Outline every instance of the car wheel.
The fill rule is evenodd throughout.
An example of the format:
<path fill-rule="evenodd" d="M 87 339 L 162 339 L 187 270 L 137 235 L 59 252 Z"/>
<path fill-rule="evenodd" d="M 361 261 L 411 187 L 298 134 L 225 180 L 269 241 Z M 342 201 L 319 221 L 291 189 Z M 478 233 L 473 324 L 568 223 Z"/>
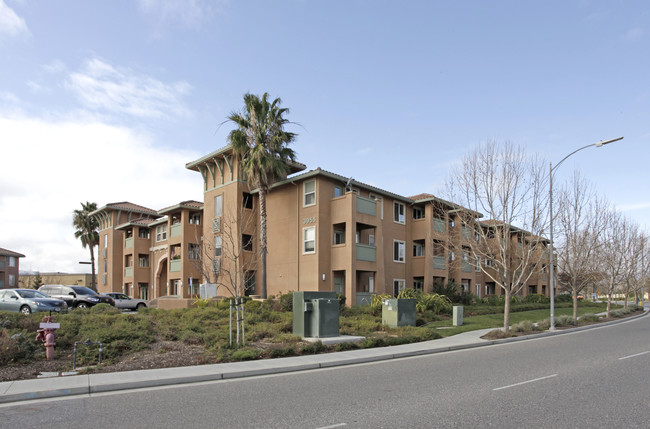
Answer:
<path fill-rule="evenodd" d="M 84 309 L 89 307 L 87 303 L 83 302 L 77 304 L 76 308 L 79 308 Z"/>
<path fill-rule="evenodd" d="M 142 303 L 139 303 L 136 307 L 136 311 L 142 310 L 141 309 L 146 307 L 146 305 Z"/>
<path fill-rule="evenodd" d="M 32 311 L 30 307 L 26 305 L 24 305 L 20 308 L 20 312 L 25 315 L 28 315 L 32 313 Z"/>

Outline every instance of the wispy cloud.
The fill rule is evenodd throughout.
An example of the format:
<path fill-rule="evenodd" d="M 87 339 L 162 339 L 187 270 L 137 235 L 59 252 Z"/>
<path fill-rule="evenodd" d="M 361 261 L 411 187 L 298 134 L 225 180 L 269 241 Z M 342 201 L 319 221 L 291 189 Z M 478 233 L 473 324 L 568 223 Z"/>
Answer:
<path fill-rule="evenodd" d="M 9 7 L 5 4 L 4 0 L 0 0 L 0 35 L 4 35 L 12 37 L 22 34 L 28 34 L 29 31 L 24 19 L 20 17 Z"/>
<path fill-rule="evenodd" d="M 637 27 L 636 27 L 629 30 L 621 36 L 622 40 L 630 42 L 635 42 L 643 38 L 645 34 L 645 30 L 641 28 Z"/>
<path fill-rule="evenodd" d="M 622 211 L 629 211 L 642 210 L 650 208 L 650 202 L 642 202 L 644 203 L 626 204 L 622 205 L 618 205 L 617 208 Z"/>
<path fill-rule="evenodd" d="M 161 33 L 166 26 L 171 25 L 179 25 L 186 28 L 197 30 L 217 12 L 220 2 L 212 0 L 189 0 L 185 1 L 169 0 L 139 0 L 140 10 L 147 16 L 155 21 L 156 29 L 156 33 Z M 155 35 L 160 36 L 160 34 Z"/>
<path fill-rule="evenodd" d="M 184 81 L 168 84 L 147 75 L 138 73 L 128 68 L 117 68 L 99 58 L 94 58 L 87 61 L 81 71 L 71 73 L 68 77 L 66 86 L 73 91 L 86 107 L 99 112 L 112 114 L 121 116 L 125 114 L 142 118 L 170 118 L 191 116 L 191 112 L 181 98 L 189 94 L 192 88 L 190 84 Z"/>

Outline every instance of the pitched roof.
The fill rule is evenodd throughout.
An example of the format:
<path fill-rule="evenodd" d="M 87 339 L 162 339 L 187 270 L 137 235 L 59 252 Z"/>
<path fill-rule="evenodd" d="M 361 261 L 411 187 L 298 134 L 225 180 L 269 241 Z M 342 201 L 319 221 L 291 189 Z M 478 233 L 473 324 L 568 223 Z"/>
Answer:
<path fill-rule="evenodd" d="M 20 258 L 21 257 L 25 257 L 25 255 L 6 249 L 2 248 L 0 248 L 0 255 L 5 256 L 11 256 Z"/>
<path fill-rule="evenodd" d="M 221 156 L 228 153 L 232 151 L 231 145 L 229 144 L 225 146 L 220 148 L 215 151 L 204 156 L 194 161 L 186 163 L 185 167 L 190 170 L 199 171 L 199 165 L 203 164 L 204 162 L 212 160 L 213 158 Z M 289 163 L 292 173 L 298 172 L 306 169 L 306 165 L 296 161 Z"/>
<path fill-rule="evenodd" d="M 90 213 L 90 215 L 93 215 L 108 209 L 139 213 L 144 214 L 155 216 L 158 215 L 158 212 L 149 208 L 128 202 L 124 202 L 110 203 Z"/>
<path fill-rule="evenodd" d="M 172 211 L 185 208 L 195 210 L 202 210 L 204 206 L 204 203 L 192 200 L 187 200 L 174 205 L 169 207 L 163 208 L 157 212 L 161 215 L 166 214 Z"/>

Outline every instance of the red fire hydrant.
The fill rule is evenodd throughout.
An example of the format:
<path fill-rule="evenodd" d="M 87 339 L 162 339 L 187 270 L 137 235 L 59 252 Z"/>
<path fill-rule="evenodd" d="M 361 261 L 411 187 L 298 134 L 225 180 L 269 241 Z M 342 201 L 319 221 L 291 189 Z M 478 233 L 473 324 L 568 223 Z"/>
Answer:
<path fill-rule="evenodd" d="M 43 342 L 46 349 L 46 359 L 50 360 L 54 358 L 55 334 L 56 329 L 60 327 L 60 323 L 53 323 L 53 316 L 45 316 L 42 321 L 40 325 L 40 329 L 37 330 L 36 340 Z"/>

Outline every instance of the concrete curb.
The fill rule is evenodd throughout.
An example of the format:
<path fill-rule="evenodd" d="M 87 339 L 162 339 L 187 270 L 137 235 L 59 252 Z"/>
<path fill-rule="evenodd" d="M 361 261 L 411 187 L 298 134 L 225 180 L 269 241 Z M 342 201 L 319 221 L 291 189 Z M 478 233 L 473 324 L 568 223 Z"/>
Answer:
<path fill-rule="evenodd" d="M 484 340 L 479 337 L 493 329 L 470 331 L 451 337 L 423 342 L 381 348 L 352 350 L 341 352 L 275 359 L 173 368 L 154 369 L 116 373 L 105 373 L 5 382 L 0 383 L 0 404 L 4 404 L 23 401 L 107 392 L 230 379 L 328 368 L 419 356 L 541 338 L 571 333 L 626 322 L 648 315 L 649 310 L 645 308 L 643 313 L 623 319 L 555 331 L 546 331 L 542 333 L 496 340 Z M 443 346 L 441 342 L 452 343 Z"/>

